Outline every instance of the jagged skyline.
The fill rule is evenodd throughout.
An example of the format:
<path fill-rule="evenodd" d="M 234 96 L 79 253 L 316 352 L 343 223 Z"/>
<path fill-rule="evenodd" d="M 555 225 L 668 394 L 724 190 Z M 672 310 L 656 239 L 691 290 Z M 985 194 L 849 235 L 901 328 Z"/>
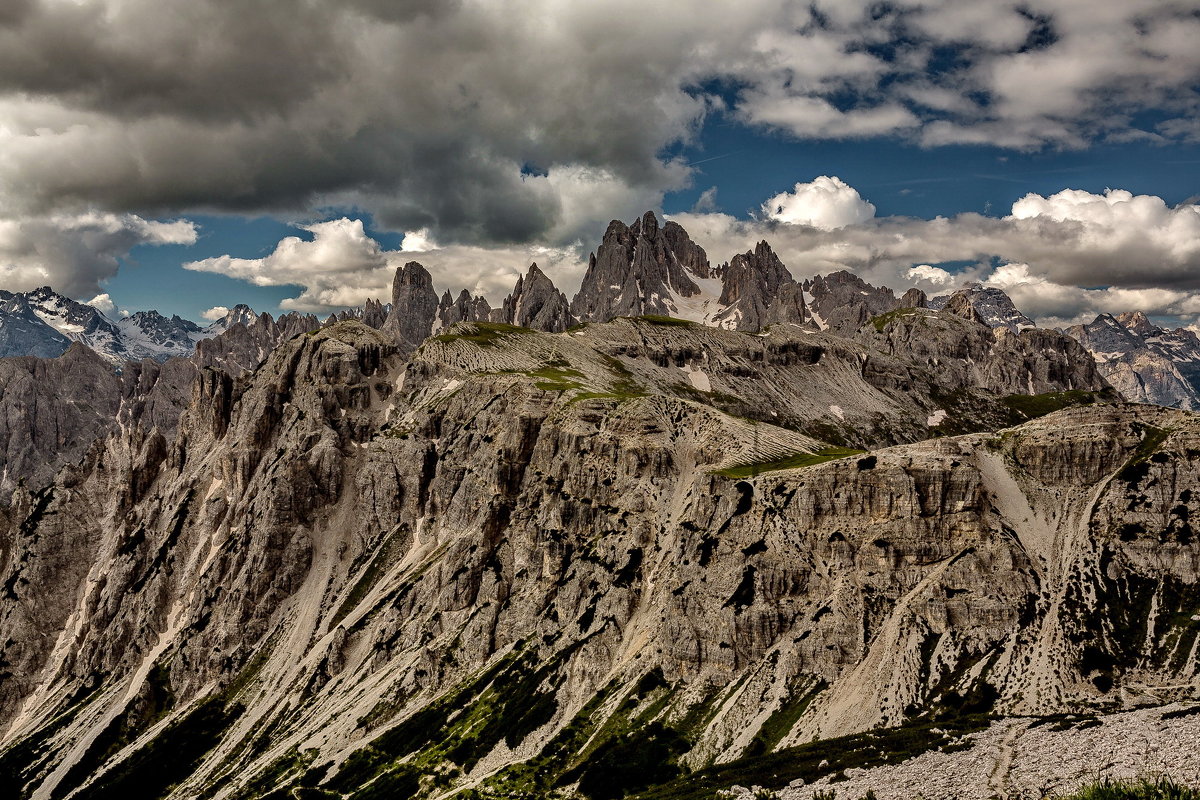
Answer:
<path fill-rule="evenodd" d="M 318 319 L 314 314 L 291 310 L 274 319 L 242 305 L 219 309 L 221 316 L 203 328 L 176 316 L 169 319 L 155 312 L 140 312 L 112 323 L 92 306 L 76 303 L 46 288 L 18 295 L 0 291 L 0 356 L 58 356 L 74 341 L 88 345 L 119 370 L 125 362 L 190 355 L 204 341 L 233 330 L 262 326 L 297 333 L 351 318 L 395 337 L 411 350 L 460 323 L 498 323 L 557 334 L 582 323 L 602 323 L 623 317 L 671 317 L 711 327 L 755 333 L 779 324 L 852 337 L 900 312 L 945 311 L 1015 333 L 1039 327 L 1002 288 L 976 283 L 933 297 L 914 285 L 901 293 L 873 285 L 845 270 L 796 282 L 766 240 L 726 262 L 715 264 L 682 226 L 648 212 L 630 224 L 614 220 L 590 257 L 580 287 L 571 299 L 534 263 L 497 306 L 466 289 L 438 291 L 431 271 L 415 260 L 395 268 L 386 297 Z M 1138 310 L 1116 314 L 1104 313 L 1064 330 L 1093 356 L 1103 376 L 1129 400 L 1187 409 L 1200 409 L 1200 338 L 1192 328 L 1163 329 Z"/>
<path fill-rule="evenodd" d="M 329 312 L 384 295 L 391 270 L 418 255 L 442 288 L 466 287 L 498 302 L 533 260 L 570 294 L 609 219 L 630 220 L 650 207 L 682 223 L 718 262 L 768 239 L 796 279 L 845 268 L 895 289 L 915 282 L 930 294 L 972 278 L 1010 291 L 1034 318 L 1071 323 L 1102 311 L 1142 310 L 1161 322 L 1190 325 L 1200 316 L 1200 218 L 1196 182 L 1200 18 L 1185 6 L 1154 2 L 1108 7 L 1049 0 L 1013 7 L 990 3 L 796 4 L 759 0 L 736 10 L 679 2 L 646 8 L 615 2 L 579 8 L 498 3 L 308 3 L 295 18 L 268 5 L 237 11 L 217 3 L 22 0 L 0 17 L 0 287 L 20 291 L 46 285 L 113 311 L 155 308 L 195 319 L 241 301 L 269 311 Z"/>

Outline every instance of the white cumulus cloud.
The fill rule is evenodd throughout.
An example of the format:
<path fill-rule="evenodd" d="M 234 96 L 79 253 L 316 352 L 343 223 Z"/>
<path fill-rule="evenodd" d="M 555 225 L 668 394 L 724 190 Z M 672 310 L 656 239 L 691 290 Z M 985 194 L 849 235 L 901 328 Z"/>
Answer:
<path fill-rule="evenodd" d="M 916 283 L 924 283 L 938 287 L 944 287 L 952 285 L 959 280 L 955 275 L 945 269 L 925 264 L 921 264 L 908 269 L 905 273 L 905 278 Z"/>
<path fill-rule="evenodd" d="M 900 290 L 915 285 L 932 294 L 948 292 L 969 281 L 985 281 L 1011 292 L 1024 312 L 1043 321 L 1071 319 L 1103 311 L 1139 310 L 1189 323 L 1200 308 L 1200 205 L 1185 203 L 1171 208 L 1159 197 L 1114 189 L 1099 194 L 1070 189 L 1046 196 L 1030 193 L 1014 203 L 1010 213 L 1000 218 L 972 213 L 927 220 L 903 217 L 873 217 L 861 212 L 855 222 L 853 209 L 840 217 L 831 212 L 822 228 L 812 225 L 813 213 L 788 213 L 795 198 L 832 196 L 844 200 L 860 197 L 853 188 L 830 179 L 832 188 L 824 194 L 807 190 L 817 181 L 764 203 L 767 218 L 743 220 L 721 213 L 685 213 L 673 215 L 717 261 L 746 250 L 761 238 L 768 240 L 797 279 L 848 268 L 871 282 Z M 948 262 L 968 263 L 950 270 L 936 265 Z"/>
<path fill-rule="evenodd" d="M 201 317 L 206 320 L 211 322 L 224 318 L 229 312 L 229 308 L 225 306 L 214 306 L 201 312 Z"/>
<path fill-rule="evenodd" d="M 116 310 L 116 306 L 112 299 L 108 293 L 99 293 L 85 304 L 92 306 L 105 315 L 112 315 Z"/>
<path fill-rule="evenodd" d="M 225 255 L 183 264 L 185 269 L 224 275 L 260 286 L 302 286 L 300 295 L 281 301 L 283 309 L 311 312 L 325 312 L 364 303 L 368 299 L 389 300 L 394 269 L 409 261 L 419 261 L 430 270 L 438 287 L 456 292 L 463 288 L 487 297 L 496 306 L 512 288 L 518 278 L 534 260 L 565 291 L 578 285 L 586 266 L 575 249 L 534 246 L 439 246 L 419 235 L 413 244 L 421 249 L 408 249 L 413 234 L 406 235 L 399 250 L 386 250 L 364 230 L 361 220 L 344 218 L 298 226 L 312 234 L 311 240 L 293 236 L 282 239 L 271 253 L 262 258 L 248 259 Z"/>
<path fill-rule="evenodd" d="M 766 219 L 792 225 L 805 225 L 827 231 L 867 221 L 875 215 L 875 206 L 863 199 L 857 190 L 835 176 L 819 176 L 809 183 L 797 182 L 792 192 L 779 193 L 762 204 L 762 211 Z"/>

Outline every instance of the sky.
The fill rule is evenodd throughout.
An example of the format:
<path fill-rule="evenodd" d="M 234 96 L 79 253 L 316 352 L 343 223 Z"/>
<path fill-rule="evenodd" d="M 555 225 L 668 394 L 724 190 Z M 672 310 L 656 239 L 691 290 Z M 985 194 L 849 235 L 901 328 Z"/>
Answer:
<path fill-rule="evenodd" d="M 610 219 L 632 220 L 649 208 L 683 224 L 717 264 L 766 238 L 797 278 L 848 268 L 875 284 L 945 293 L 969 281 L 1004 288 L 1025 312 L 1045 324 L 1067 324 L 1107 312 L 1143 310 L 1164 324 L 1196 326 L 1200 310 L 1200 3 L 1079 0 L 878 2 L 597 2 L 446 0 L 7 0 L 0 4 L 0 287 L 15 292 L 47 284 L 112 316 L 148 307 L 200 321 L 242 301 L 264 311 L 326 313 L 387 295 L 394 267 L 414 259 L 429 267 L 439 289 L 470 289 L 497 304 L 533 260 L 570 296 Z"/>

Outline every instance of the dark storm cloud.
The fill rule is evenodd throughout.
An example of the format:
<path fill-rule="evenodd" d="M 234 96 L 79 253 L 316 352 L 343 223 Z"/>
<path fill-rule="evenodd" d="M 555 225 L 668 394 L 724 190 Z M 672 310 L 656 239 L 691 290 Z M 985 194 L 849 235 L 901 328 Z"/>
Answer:
<path fill-rule="evenodd" d="M 1195 137 L 1200 19 L 1184 5 L 1160 2 L 1098 4 L 1089 0 L 1038 0 L 1018 6 L 951 0 L 879 4 L 852 0 L 799 4 L 776 0 L 745 0 L 739 4 L 610 2 L 603 3 L 334 0 L 9 0 L 0 10 L 0 220 L 89 211 L 171 216 L 203 210 L 266 213 L 309 221 L 321 208 L 357 208 L 372 212 L 384 227 L 427 230 L 438 242 L 474 245 L 592 240 L 611 217 L 631 217 L 690 180 L 690 168 L 662 155 L 693 136 L 713 110 L 802 139 L 896 136 L 928 145 L 975 142 L 1018 148 L 1079 147 L 1100 139 Z M 1130 121 L 1144 108 L 1156 111 L 1157 127 L 1138 130 Z M 740 89 L 722 98 L 696 88 L 718 84 Z"/>
<path fill-rule="evenodd" d="M 215 3 L 209 2 L 41 3 L 28 9 L 0 32 L 0 90 L 57 98 L 67 107 L 101 112 L 118 120 L 160 115 L 203 121 L 254 120 L 298 106 L 319 86 L 348 73 L 347 44 L 350 31 L 339 23 L 337 12 L 319 4 L 296 3 L 290 0 L 258 0 L 251 2 Z"/>
<path fill-rule="evenodd" d="M 690 68 L 689 31 L 664 32 L 661 19 L 630 4 L 614 15 L 586 9 L 555 14 L 532 3 L 524 12 L 484 3 L 461 13 L 454 4 L 422 3 L 167 2 L 131 0 L 121 3 L 43 3 L 0 32 L 0 136 L 8 157 L 0 156 L 1 209 L 40 213 L 69 205 L 155 212 L 201 209 L 307 214 L 316 205 L 370 203 L 387 224 L 434 226 L 443 236 L 482 242 L 527 239 L 576 228 L 563 212 L 572 202 L 544 180 L 562 168 L 596 168 L 639 197 L 639 206 L 656 204 L 664 189 L 682 184 L 686 171 L 657 157 L 664 145 L 690 135 L 706 104 L 681 89 Z M 546 165 L 542 177 L 521 174 L 528 163 Z"/>

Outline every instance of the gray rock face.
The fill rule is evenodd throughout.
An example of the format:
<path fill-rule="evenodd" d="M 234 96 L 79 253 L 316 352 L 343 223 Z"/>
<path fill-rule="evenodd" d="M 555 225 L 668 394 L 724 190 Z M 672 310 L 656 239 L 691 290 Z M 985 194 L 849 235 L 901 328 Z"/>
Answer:
<path fill-rule="evenodd" d="M 472 297 L 468 290 L 462 289 L 457 299 L 453 299 L 448 289 L 444 294 L 439 302 L 437 319 L 433 326 L 434 332 L 446 329 L 460 322 L 486 322 L 490 320 L 493 311 L 484 297 Z"/>
<path fill-rule="evenodd" d="M 822 329 L 841 335 L 851 336 L 870 319 L 898 308 L 899 304 L 891 289 L 874 287 L 853 274 L 845 271 L 839 271 L 829 275 L 812 278 L 803 283 L 803 288 L 809 297 L 809 308 L 813 321 Z"/>
<path fill-rule="evenodd" d="M 605 322 L 620 316 L 636 316 L 648 314 L 690 317 L 680 313 L 690 299 L 716 301 L 715 284 L 706 293 L 696 281 L 710 278 L 707 256 L 701 248 L 692 242 L 681 226 L 671 221 L 661 228 L 653 212 L 648 212 L 630 226 L 616 220 L 611 222 L 597 251 L 592 255 L 580 289 L 571 303 L 571 312 L 584 322 Z"/>
<path fill-rule="evenodd" d="M 981 385 L 1000 395 L 1036 395 L 1066 390 L 1100 391 L 1109 386 L 1087 351 L 1071 337 L 1053 330 L 1031 328 L 1015 333 L 1007 327 L 989 327 L 965 296 L 956 294 L 941 312 L 926 309 L 899 309 L 861 329 L 856 339 L 867 344 L 874 353 L 882 353 L 900 361 L 924 365 L 926 372 L 905 371 L 891 386 L 904 392 L 919 386 L 950 386 L 958 389 Z M 973 401 L 945 396 L 943 407 L 949 420 L 966 412 Z M 868 354 L 863 370 L 867 374 L 876 371 Z M 890 373 L 895 368 L 890 365 L 879 369 Z"/>
<path fill-rule="evenodd" d="M 1195 390 L 1200 393 L 1200 338 L 1193 330 L 1182 328 L 1167 330 L 1154 325 L 1143 312 L 1127 312 L 1117 316 L 1117 320 L 1130 331 L 1141 338 L 1148 349 L 1168 359 Z"/>
<path fill-rule="evenodd" d="M 65 354 L 55 358 L 20 357 L 0 359 L 0 502 L 6 501 L 21 482 L 31 491 L 41 491 L 62 468 L 78 462 L 88 450 L 119 426 L 143 431 L 147 437 L 174 438 L 181 413 L 192 400 L 193 385 L 204 372 L 223 375 L 232 392 L 233 380 L 255 369 L 275 347 L 286 340 L 319 327 L 316 317 L 291 313 L 274 320 L 267 314 L 249 317 L 250 327 L 238 321 L 218 336 L 200 340 L 193 356 L 125 362 L 118 374 L 110 361 L 83 344 L 73 342 Z"/>
<path fill-rule="evenodd" d="M 899 302 L 899 308 L 925 308 L 930 306 L 927 296 L 922 290 L 915 288 L 909 288 L 901 298 Z"/>
<path fill-rule="evenodd" d="M 716 325 L 738 330 L 757 331 L 772 323 L 785 323 L 802 324 L 807 320 L 803 292 L 766 241 L 760 241 L 753 251 L 738 255 L 719 270 L 723 285 L 720 302 L 724 308 L 713 318 Z"/>
<path fill-rule="evenodd" d="M 92 781 L 96 791 L 130 792 L 129 775 L 160 775 L 174 797 L 230 796 L 296 783 L 309 767 L 327 764 L 325 785 L 347 793 L 416 752 L 419 762 L 502 797 L 516 793 L 519 767 L 570 725 L 524 790 L 545 797 L 596 736 L 658 724 L 689 735 L 681 757 L 694 766 L 822 736 L 865 730 L 989 682 L 1002 710 L 1059 710 L 1188 683 L 1190 661 L 1120 662 L 1102 676 L 1080 666 L 1080 631 L 1096 630 L 1133 588 L 1196 581 L 1197 547 L 1161 510 L 1195 503 L 1200 430 L 1194 416 L 1142 407 L 1098 406 L 1027 424 L 1003 436 L 984 433 L 922 442 L 943 396 L 969 396 L 971 412 L 1003 413 L 1003 396 L 1023 382 L 1048 391 L 1087 382 L 1091 360 L 1072 368 L 1055 342 L 913 308 L 855 341 L 781 324 L 758 336 L 690 324 L 629 319 L 556 335 L 462 323 L 426 341 L 408 358 L 392 336 L 350 320 L 281 343 L 244 379 L 200 367 L 174 432 L 130 418 L 43 492 L 17 490 L 0 523 L 0 656 L 9 675 L 0 685 L 2 742 L 46 745 L 12 749 L 0 765 L 36 798 Z M 1175 454 L 1114 479 L 1155 430 L 1170 431 L 1154 451 Z M 207 734 L 194 763 L 161 762 L 202 719 Z M 832 436 L 859 446 L 902 445 L 818 464 Z M 1116 629 L 1094 646 L 1115 654 L 1146 631 Z M 294 769 L 279 764 L 290 751 L 307 759 Z M 1184 602 L 1165 588 L 1156 608 Z"/>
<path fill-rule="evenodd" d="M 95 440 L 115 425 L 121 394 L 119 381 L 110 364 L 89 348 L 74 342 L 60 358 L 21 357 L 0 359 L 0 500 L 5 502 L 21 482 L 35 490 L 43 488 L 64 464 L 78 462 Z"/>
<path fill-rule="evenodd" d="M 438 316 L 440 306 L 430 273 L 420 263 L 413 261 L 398 268 L 393 281 L 391 304 L 392 308 L 383 326 L 384 330 L 397 336 L 402 346 L 409 350 L 414 349 L 431 333 Z"/>
<path fill-rule="evenodd" d="M 524 276 L 519 277 L 513 292 L 503 301 L 503 306 L 492 313 L 493 321 L 545 332 L 562 332 L 575 325 L 577 321 L 571 313 L 569 303 L 565 295 L 557 289 L 551 280 L 533 263 Z"/>
<path fill-rule="evenodd" d="M 928 304 L 934 308 L 944 308 L 956 298 L 971 305 L 985 323 L 993 327 L 1005 327 L 1015 332 L 1036 326 L 1034 322 L 1016 308 L 1009 296 L 1001 289 L 974 284 L 959 290 L 951 295 L 936 298 Z"/>
<path fill-rule="evenodd" d="M 1108 381 L 1129 400 L 1188 409 L 1200 409 L 1200 395 L 1196 387 L 1180 369 L 1181 364 L 1193 375 L 1200 358 L 1200 341 L 1193 351 L 1194 335 L 1184 329 L 1169 333 L 1154 326 L 1141 314 L 1122 315 L 1121 320 L 1103 313 L 1090 324 L 1073 326 L 1065 331 L 1080 342 L 1093 356 Z"/>
<path fill-rule="evenodd" d="M 220 334 L 197 342 L 193 362 L 199 367 L 217 368 L 235 377 L 256 369 L 278 345 L 288 340 L 320 328 L 321 324 L 317 317 L 293 312 L 282 315 L 277 320 L 265 312 L 260 315 L 248 314 L 239 311 L 240 307 L 229 314 L 234 321 L 226 327 L 224 319 L 219 327 L 224 329 Z"/>
<path fill-rule="evenodd" d="M 43 358 L 54 358 L 64 353 L 72 341 L 47 324 L 33 312 L 32 308 L 20 298 L 9 295 L 0 305 L 0 358 L 27 356 L 33 356 Z"/>
<path fill-rule="evenodd" d="M 988 321 L 980 312 L 969 293 L 965 291 L 959 291 L 947 298 L 941 309 L 947 313 L 981 325 L 989 325 Z"/>

